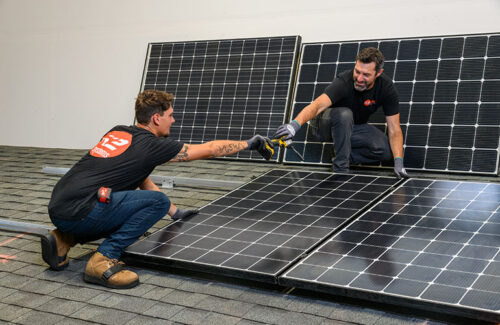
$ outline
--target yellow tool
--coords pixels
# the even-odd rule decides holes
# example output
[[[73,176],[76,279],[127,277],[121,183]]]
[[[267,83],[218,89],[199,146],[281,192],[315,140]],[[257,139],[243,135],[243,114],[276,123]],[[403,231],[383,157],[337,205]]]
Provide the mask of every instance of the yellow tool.
[[[286,140],[283,140],[284,137],[277,139],[270,140],[274,143],[279,145],[278,146],[285,148],[289,148],[293,150],[302,161],[304,161],[304,159],[302,155],[292,146],[292,141],[291,139],[284,141]],[[266,148],[271,152],[269,160],[274,154],[274,149],[272,148],[266,143]]]

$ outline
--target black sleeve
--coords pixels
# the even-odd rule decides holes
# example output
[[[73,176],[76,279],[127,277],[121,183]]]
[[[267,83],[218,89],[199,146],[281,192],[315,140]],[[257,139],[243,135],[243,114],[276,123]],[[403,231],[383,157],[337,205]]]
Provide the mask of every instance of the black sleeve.
[[[388,88],[384,97],[383,102],[383,108],[385,116],[391,116],[395,115],[399,113],[399,97],[397,91],[392,83]]]
[[[325,90],[324,92],[330,99],[332,103],[332,104],[340,101],[347,96],[347,88],[346,83],[342,78],[336,77],[332,82]]]
[[[184,143],[174,140],[170,138],[157,137],[153,137],[149,144],[149,148],[150,156],[149,154],[148,164],[155,166],[163,164],[167,162],[176,156],[180,152],[183,147]]]

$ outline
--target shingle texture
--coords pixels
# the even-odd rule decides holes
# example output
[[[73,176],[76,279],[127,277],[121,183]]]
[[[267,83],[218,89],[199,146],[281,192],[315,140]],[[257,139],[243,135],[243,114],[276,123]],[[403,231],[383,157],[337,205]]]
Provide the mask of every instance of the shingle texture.
[[[43,261],[40,252],[40,239],[32,235],[0,230],[0,322],[23,324],[165,324],[173,323],[188,324],[383,324],[395,323],[422,324],[436,321],[424,314],[414,315],[392,309],[380,310],[351,302],[343,303],[343,298],[334,297],[318,299],[312,294],[307,296],[290,294],[288,288],[266,287],[232,279],[227,281],[204,274],[190,274],[133,268],[140,275],[141,283],[138,287],[128,290],[114,290],[86,283],[81,279],[85,264],[96,247],[95,243],[77,246],[70,251],[70,267],[60,272],[51,271]],[[42,173],[43,166],[62,167],[71,167],[86,151],[77,150],[0,146],[0,219],[48,226],[52,226],[46,209],[52,189],[61,176]],[[156,175],[219,179],[246,182],[277,165],[223,160],[206,160],[187,163],[172,164],[159,167],[152,173]],[[176,187],[163,190],[177,206],[184,208],[202,207],[228,191],[212,188]],[[169,223],[170,219],[166,217],[151,228],[151,233]]]

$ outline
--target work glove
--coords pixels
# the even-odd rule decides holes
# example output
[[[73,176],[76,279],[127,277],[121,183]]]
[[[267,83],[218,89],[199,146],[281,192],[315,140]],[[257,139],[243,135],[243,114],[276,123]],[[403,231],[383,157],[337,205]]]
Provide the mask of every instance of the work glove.
[[[296,120],[292,120],[290,123],[284,124],[279,127],[278,128],[273,137],[275,139],[279,139],[283,137],[285,138],[281,139],[285,141],[287,140],[292,139],[301,127],[300,125]]]
[[[274,152],[273,151],[274,146],[270,139],[266,137],[264,137],[260,135],[256,135],[251,138],[252,139],[247,140],[248,148],[250,150],[256,150],[267,160],[269,160],[272,156]]]
[[[403,158],[399,157],[396,157],[394,160],[394,171],[398,179],[406,178],[410,178],[409,177],[404,167],[403,162]]]
[[[183,219],[193,215],[195,215],[200,211],[198,210],[194,210],[180,209],[178,208],[175,214],[171,217],[174,221]]]

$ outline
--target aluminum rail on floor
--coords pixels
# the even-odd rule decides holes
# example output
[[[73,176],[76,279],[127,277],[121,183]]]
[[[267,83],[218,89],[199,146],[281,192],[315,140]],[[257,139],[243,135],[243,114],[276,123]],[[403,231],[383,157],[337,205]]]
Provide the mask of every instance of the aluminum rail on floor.
[[[231,190],[236,188],[244,184],[244,182],[210,179],[204,179],[172,176],[150,175],[150,179],[155,183],[160,184],[162,188],[172,188],[175,186],[196,186],[227,189]],[[70,168],[58,167],[54,167],[46,166],[42,168],[42,172],[50,174],[64,175]]]

